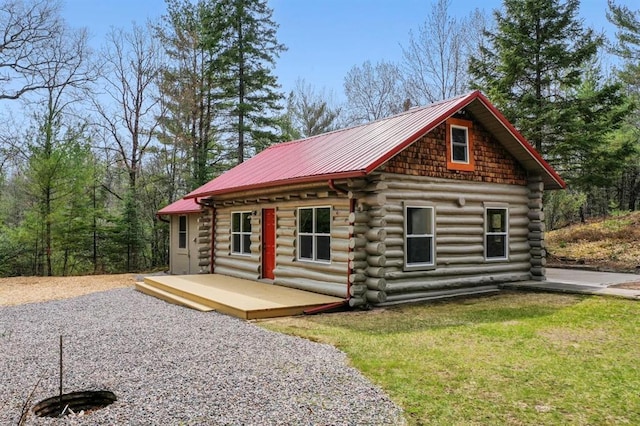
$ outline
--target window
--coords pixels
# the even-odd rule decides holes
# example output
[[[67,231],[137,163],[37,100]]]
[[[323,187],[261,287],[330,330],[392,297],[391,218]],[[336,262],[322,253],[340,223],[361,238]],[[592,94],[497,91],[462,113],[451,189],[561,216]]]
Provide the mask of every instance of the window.
[[[451,125],[450,129],[451,133],[451,160],[452,162],[468,164],[468,129],[465,127]]]
[[[178,248],[181,249],[186,249],[187,247],[187,216],[181,215],[180,217],[179,215],[178,232]]]
[[[303,260],[326,262],[330,262],[330,249],[331,239],[330,235],[331,211],[331,207],[316,207],[312,208],[298,208],[298,259]]]
[[[251,254],[250,248],[251,244],[250,238],[251,236],[251,212],[232,212],[232,253],[239,254]]]
[[[508,258],[508,209],[504,207],[488,207],[485,211],[485,257],[489,260],[503,260]]]
[[[475,167],[473,152],[472,127],[473,123],[471,121],[451,118],[447,120],[446,129],[446,141],[447,163],[447,168],[451,170],[473,171]]]
[[[418,268],[431,266],[435,265],[434,216],[434,207],[405,206],[405,266],[411,268],[415,267]]]

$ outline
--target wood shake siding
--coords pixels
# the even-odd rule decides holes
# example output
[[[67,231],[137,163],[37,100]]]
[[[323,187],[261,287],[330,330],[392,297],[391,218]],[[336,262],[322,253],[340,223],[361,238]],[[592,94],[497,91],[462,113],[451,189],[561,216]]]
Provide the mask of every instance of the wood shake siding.
[[[456,171],[447,169],[445,136],[446,124],[442,123],[435,129],[388,161],[382,170],[393,173],[417,176],[425,176],[459,180],[467,180],[481,182],[520,185],[527,185],[527,176],[525,171],[518,163],[482,126],[479,122],[473,122],[473,126],[470,130],[470,136],[473,140],[473,152],[475,167],[475,171]]]

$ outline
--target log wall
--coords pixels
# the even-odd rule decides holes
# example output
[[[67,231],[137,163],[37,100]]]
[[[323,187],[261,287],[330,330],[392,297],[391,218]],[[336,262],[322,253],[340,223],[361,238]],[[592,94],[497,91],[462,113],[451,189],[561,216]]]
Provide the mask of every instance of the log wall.
[[[211,261],[212,241],[211,241],[213,217],[213,210],[209,208],[203,208],[201,211],[197,220],[198,224],[198,235],[197,239],[198,243],[198,260],[199,272],[197,273],[204,274],[211,273]]]
[[[311,191],[292,194],[278,195],[265,199],[254,198],[222,203],[216,207],[215,222],[216,226],[215,243],[215,272],[245,279],[258,280],[262,278],[262,208],[276,208],[276,266],[274,270],[274,284],[341,297],[347,297],[347,285],[349,238],[349,202],[346,196],[330,192]],[[302,261],[297,259],[297,207],[323,207],[332,206],[331,237],[331,261],[327,263]],[[231,254],[231,212],[252,211],[251,221],[252,229],[250,255]]]
[[[368,220],[370,238],[363,242],[354,241],[354,245],[369,247],[377,235],[378,247],[368,250],[363,262],[359,263],[367,289],[367,300],[372,304],[417,300],[430,292],[441,293],[445,290],[458,291],[462,288],[481,288],[509,281],[518,281],[530,279],[531,264],[529,218],[530,189],[526,186],[464,182],[454,182],[443,179],[385,173],[374,177],[379,183],[384,181],[384,189],[377,193],[385,197],[384,204],[363,206],[353,219]],[[404,270],[404,203],[413,203],[432,205],[435,209],[435,267],[423,270]],[[509,260],[484,260],[484,224],[485,202],[508,206],[509,218]],[[361,257],[353,254],[354,259]]]

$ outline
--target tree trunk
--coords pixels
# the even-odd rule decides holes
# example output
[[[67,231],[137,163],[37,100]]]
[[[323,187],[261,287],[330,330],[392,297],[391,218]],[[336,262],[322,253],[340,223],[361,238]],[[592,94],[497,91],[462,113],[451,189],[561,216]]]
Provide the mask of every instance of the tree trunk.
[[[243,162],[244,158],[244,113],[245,83],[244,73],[245,69],[244,58],[243,33],[242,28],[242,1],[238,2],[237,20],[238,42],[238,60],[239,65],[238,82],[239,86],[238,99],[238,164]]]

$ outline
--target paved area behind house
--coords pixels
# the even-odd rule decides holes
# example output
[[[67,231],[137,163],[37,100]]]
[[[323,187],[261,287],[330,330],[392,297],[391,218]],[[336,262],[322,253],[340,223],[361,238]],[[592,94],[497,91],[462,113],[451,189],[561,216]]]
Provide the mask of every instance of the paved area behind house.
[[[640,300],[640,290],[635,290],[610,287],[619,284],[640,281],[640,275],[635,274],[602,272],[555,268],[547,268],[547,281],[529,281],[504,284],[501,288],[522,289],[529,289],[534,290],[584,294],[605,295]]]

